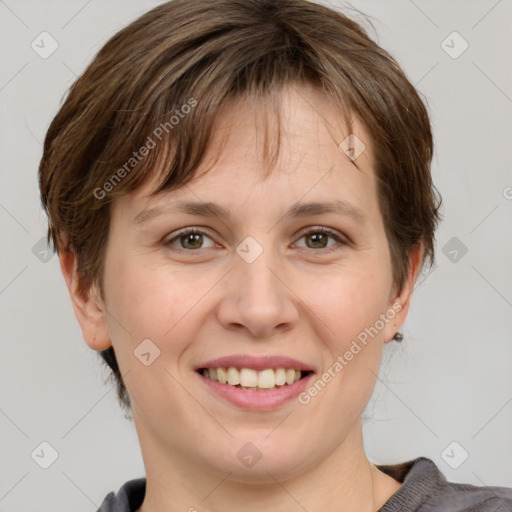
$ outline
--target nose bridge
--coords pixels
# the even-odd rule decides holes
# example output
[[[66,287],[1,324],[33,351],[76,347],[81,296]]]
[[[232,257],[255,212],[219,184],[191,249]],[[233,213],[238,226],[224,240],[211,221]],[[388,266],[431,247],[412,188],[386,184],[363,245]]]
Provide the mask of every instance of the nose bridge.
[[[268,336],[272,329],[280,325],[293,323],[297,320],[298,314],[289,289],[284,285],[285,277],[279,275],[281,266],[277,260],[275,251],[270,247],[264,247],[252,237],[248,237],[237,246],[237,258],[231,274],[229,290],[229,296],[224,298],[227,302],[221,310],[220,320],[228,324],[241,324],[258,336]],[[265,240],[271,240],[270,236]]]
[[[270,244],[271,235],[265,239],[267,243],[265,247],[252,237],[247,237],[237,248],[237,253],[240,259],[236,264],[238,287],[240,291],[240,295],[239,299],[245,300],[246,304],[253,304],[253,307],[265,307],[265,303],[270,307],[273,303],[285,299],[282,296],[282,283],[275,275],[278,265],[275,256],[275,252]]]

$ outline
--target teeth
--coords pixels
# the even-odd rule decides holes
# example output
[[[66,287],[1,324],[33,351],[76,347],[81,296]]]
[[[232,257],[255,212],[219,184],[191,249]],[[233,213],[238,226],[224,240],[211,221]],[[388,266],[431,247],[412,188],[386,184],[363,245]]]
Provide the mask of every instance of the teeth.
[[[270,389],[275,387],[275,373],[273,369],[269,369],[258,372],[258,388]],[[300,379],[300,371],[299,374]]]
[[[223,384],[226,384],[227,382],[227,373],[224,368],[220,368],[220,367],[216,369],[217,373],[218,381]]]
[[[237,369],[233,367],[229,367],[227,373],[227,380],[228,384],[233,385],[237,385],[241,383],[240,381],[241,377],[240,374]]]
[[[248,368],[243,368],[239,369],[235,367],[219,367],[204,369],[202,373],[205,377],[218,382],[246,389],[272,389],[278,386],[290,385],[300,380],[302,374],[301,370],[278,368],[280,369],[267,369],[260,371]]]
[[[257,387],[258,381],[258,372],[255,370],[246,368],[242,368],[239,373],[240,377],[240,385],[244,387]]]
[[[275,384],[278,385],[282,385],[286,384],[286,371],[282,368],[275,370]]]

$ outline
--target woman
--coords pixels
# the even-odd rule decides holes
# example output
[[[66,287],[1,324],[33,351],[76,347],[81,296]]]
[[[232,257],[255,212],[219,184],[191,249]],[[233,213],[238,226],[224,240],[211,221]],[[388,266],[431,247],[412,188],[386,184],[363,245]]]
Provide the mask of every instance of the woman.
[[[318,511],[506,510],[512,506],[512,489],[449,483],[431,460],[423,457],[392,466],[374,465],[365,455],[360,417],[374,389],[384,344],[402,338],[399,329],[405,320],[419,270],[434,260],[434,236],[441,202],[430,175],[433,146],[429,117],[423,102],[394,59],[371,40],[360,26],[340,13],[305,0],[176,0],[155,8],[112,37],[74,85],[48,131],[40,167],[41,198],[49,219],[49,237],[56,247],[75,312],[88,346],[99,352],[114,374],[121,404],[133,413],[146,470],[146,478],[128,481],[117,494],[108,494],[101,511],[247,510]]]

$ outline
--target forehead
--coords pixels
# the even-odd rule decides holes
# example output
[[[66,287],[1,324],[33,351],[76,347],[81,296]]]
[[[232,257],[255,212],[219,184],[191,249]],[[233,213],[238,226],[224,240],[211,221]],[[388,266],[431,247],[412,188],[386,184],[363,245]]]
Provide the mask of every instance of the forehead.
[[[331,100],[314,87],[288,87],[280,92],[275,104],[268,98],[236,98],[228,102],[217,117],[211,140],[203,160],[191,182],[184,187],[151,196],[161,182],[163,173],[154,173],[153,177],[123,200],[130,200],[143,207],[149,204],[166,203],[171,197],[193,199],[195,190],[208,195],[208,200],[217,197],[228,197],[230,203],[236,203],[235,194],[239,196],[248,193],[248,187],[264,182],[269,192],[277,187],[286,195],[304,194],[307,188],[311,200],[329,195],[329,191],[334,185],[346,197],[360,196],[358,200],[363,200],[374,180],[372,149],[368,135],[357,117],[353,116],[351,132]],[[271,166],[268,155],[273,152],[279,156]]]
[[[231,100],[223,109],[218,118],[209,150],[211,154],[219,155],[228,140],[230,143],[229,154],[243,154],[243,149],[251,146],[251,138],[260,150],[256,152],[266,157],[271,149],[280,149],[284,146],[286,156],[291,157],[290,153],[323,151],[331,149],[361,170],[362,166],[371,168],[373,163],[371,145],[367,132],[357,116],[340,110],[332,99],[313,86],[304,85],[284,87],[277,95],[266,96],[262,98],[239,98]],[[352,126],[348,126],[347,122],[351,122]],[[285,171],[287,166],[281,165]]]

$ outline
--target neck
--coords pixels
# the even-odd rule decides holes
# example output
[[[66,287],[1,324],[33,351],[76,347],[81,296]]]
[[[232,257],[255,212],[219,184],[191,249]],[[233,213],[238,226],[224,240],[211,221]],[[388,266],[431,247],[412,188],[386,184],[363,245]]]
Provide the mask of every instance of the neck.
[[[226,470],[223,475],[204,464],[191,462],[190,457],[176,450],[166,456],[164,450],[147,442],[148,438],[139,431],[146,469],[147,482],[145,500],[138,512],[228,512],[242,510],[246,512],[259,512],[263,509],[275,512],[289,512],[301,508],[310,512],[320,511],[325,512],[377,512],[399,487],[400,483],[381,472],[367,459],[364,451],[361,426],[359,421],[337,449],[302,472],[291,477],[268,473],[263,482],[251,483],[238,481],[233,471]]]

